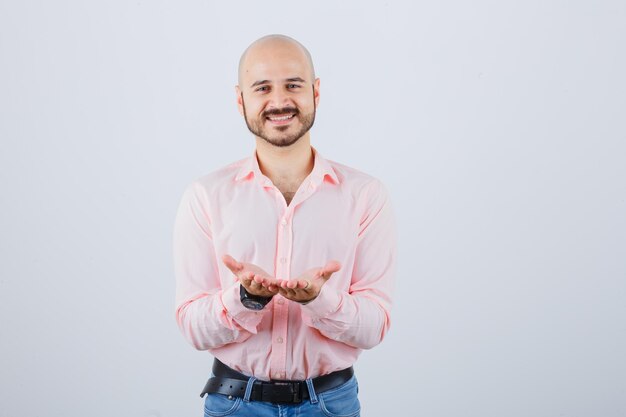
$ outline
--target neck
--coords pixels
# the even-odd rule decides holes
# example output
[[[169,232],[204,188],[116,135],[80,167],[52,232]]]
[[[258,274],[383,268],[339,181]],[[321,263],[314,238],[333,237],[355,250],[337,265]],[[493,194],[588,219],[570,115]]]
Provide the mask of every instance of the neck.
[[[272,145],[260,138],[256,137],[256,153],[261,172],[269,178],[275,184],[290,182],[301,182],[312,171],[314,163],[314,157],[312,149],[310,145],[310,138],[308,132],[295,143],[286,147],[280,147]]]

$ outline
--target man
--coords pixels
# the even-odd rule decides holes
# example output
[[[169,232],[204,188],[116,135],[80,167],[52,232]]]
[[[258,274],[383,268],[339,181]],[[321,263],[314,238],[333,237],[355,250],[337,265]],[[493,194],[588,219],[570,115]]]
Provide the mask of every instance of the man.
[[[212,374],[203,391],[206,415],[255,416],[359,416],[358,383],[352,367],[362,349],[369,349],[381,342],[390,325],[391,296],[396,259],[396,233],[391,204],[385,188],[378,180],[362,172],[323,158],[310,143],[310,133],[320,95],[320,79],[316,78],[310,54],[300,43],[284,35],[268,35],[251,44],[241,57],[236,91],[238,108],[256,141],[255,154],[195,180],[184,191],[175,222],[174,253],[176,280],[176,318],[183,335],[196,349],[209,351],[215,358]]]

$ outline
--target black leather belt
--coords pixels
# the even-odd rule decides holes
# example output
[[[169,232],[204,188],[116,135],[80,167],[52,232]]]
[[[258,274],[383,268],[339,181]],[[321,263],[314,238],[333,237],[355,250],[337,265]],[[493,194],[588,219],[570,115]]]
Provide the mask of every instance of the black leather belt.
[[[309,398],[309,394],[306,381],[283,381],[279,380],[265,381],[256,380],[253,385],[250,397],[250,401],[260,401],[276,403],[299,403]],[[244,398],[249,377],[232,369],[215,358],[212,370],[215,376],[209,379],[200,395],[202,397],[207,393],[216,393]],[[311,379],[316,393],[321,393],[336,387],[348,381],[354,375],[353,366],[349,368]]]

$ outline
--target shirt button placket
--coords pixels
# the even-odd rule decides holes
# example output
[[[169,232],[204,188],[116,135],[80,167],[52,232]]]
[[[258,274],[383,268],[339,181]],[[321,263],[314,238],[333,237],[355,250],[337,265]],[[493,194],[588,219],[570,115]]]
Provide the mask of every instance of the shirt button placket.
[[[273,310],[274,314],[273,319],[271,369],[272,375],[277,379],[284,379],[286,375],[286,348],[288,315],[289,303],[286,303],[282,296],[276,295],[277,299],[273,306]],[[284,279],[290,279],[290,266],[291,246],[292,240],[291,231],[290,211],[288,208],[279,222],[276,258],[276,268],[277,278]]]

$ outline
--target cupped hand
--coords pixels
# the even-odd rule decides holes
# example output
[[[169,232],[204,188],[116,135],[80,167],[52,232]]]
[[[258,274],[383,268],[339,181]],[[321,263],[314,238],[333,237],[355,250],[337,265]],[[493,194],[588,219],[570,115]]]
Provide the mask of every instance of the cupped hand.
[[[323,267],[311,268],[295,279],[291,280],[276,279],[266,274],[254,274],[253,281],[261,285],[269,291],[273,290],[277,290],[281,295],[290,300],[302,303],[310,302],[318,296],[322,287],[331,276],[334,273],[340,270],[341,266],[339,262],[335,261],[330,261]]]
[[[245,263],[235,260],[232,256],[225,254],[222,258],[223,263],[230,269],[239,281],[242,286],[251,294],[263,297],[271,297],[279,292],[278,286],[265,286],[258,280],[254,279],[255,275],[267,277],[271,276],[258,266],[251,263]]]

